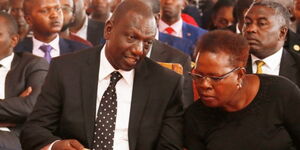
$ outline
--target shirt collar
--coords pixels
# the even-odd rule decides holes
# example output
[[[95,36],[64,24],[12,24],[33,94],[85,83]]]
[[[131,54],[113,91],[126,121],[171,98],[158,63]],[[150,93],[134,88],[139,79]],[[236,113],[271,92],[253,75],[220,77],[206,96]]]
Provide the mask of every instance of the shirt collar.
[[[12,69],[11,68],[11,64],[14,57],[14,53],[12,53],[12,54],[6,57],[1,60],[0,61],[0,65],[1,63],[2,67],[8,70]]]
[[[260,59],[252,54],[251,55],[252,65],[254,65],[256,60],[261,60],[265,62],[266,67],[267,67],[273,70],[280,65],[281,61],[282,54],[283,52],[283,48],[280,49],[280,50],[273,54],[263,59]]]
[[[101,50],[100,57],[100,64],[101,68],[99,72],[99,80],[103,80],[110,77],[109,75],[114,71],[118,71],[122,76],[125,79],[126,83],[130,85],[131,86],[133,85],[134,73],[135,73],[134,69],[130,70],[131,71],[117,70],[110,64],[105,55],[105,51],[106,43]]]
[[[55,39],[48,43],[47,43],[37,40],[33,35],[32,39],[35,46],[33,47],[37,47],[39,50],[39,47],[45,44],[45,45],[49,45],[53,48],[52,50],[58,51],[59,49],[59,36],[57,33],[57,37],[56,35]]]
[[[181,33],[183,22],[184,21],[180,18],[179,20],[170,26],[163,21],[161,19],[159,22],[159,27],[161,30],[159,31],[163,32],[167,27],[172,27],[176,34],[177,34]]]

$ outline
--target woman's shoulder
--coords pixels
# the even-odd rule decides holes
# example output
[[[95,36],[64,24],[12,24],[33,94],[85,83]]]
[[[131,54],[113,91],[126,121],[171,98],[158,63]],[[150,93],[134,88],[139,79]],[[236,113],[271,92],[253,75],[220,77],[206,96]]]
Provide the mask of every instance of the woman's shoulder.
[[[283,91],[288,91],[286,90],[290,89],[298,88],[297,85],[287,78],[282,76],[270,75],[264,74],[260,74],[256,76],[258,76],[260,80],[260,88],[268,87],[268,89],[281,89]]]

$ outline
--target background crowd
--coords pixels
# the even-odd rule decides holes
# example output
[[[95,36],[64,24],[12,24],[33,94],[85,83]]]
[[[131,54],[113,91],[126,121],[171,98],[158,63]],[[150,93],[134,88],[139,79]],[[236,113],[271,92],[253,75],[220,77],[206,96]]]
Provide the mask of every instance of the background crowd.
[[[51,150],[67,149],[124,150],[140,149],[145,150],[162,149],[175,150],[252,150],[256,149],[279,150],[287,149],[292,150],[300,149],[300,0],[0,0],[0,150],[30,150],[34,149]]]

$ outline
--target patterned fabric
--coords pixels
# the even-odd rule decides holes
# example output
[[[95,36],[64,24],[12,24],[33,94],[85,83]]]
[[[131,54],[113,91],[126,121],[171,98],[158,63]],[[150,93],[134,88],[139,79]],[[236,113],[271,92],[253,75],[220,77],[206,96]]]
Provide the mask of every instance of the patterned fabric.
[[[118,81],[122,78],[122,76],[119,72],[115,71],[111,73],[110,83],[108,87],[104,93],[101,100],[98,111],[94,129],[94,139],[93,143],[92,150],[112,150],[113,148],[113,141],[115,128],[117,109],[117,99],[115,86]]]

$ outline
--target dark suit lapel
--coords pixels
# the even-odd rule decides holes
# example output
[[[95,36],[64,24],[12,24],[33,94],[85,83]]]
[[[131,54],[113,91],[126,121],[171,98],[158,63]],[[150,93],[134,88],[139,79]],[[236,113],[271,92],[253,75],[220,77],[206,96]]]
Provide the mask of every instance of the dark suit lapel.
[[[27,52],[32,53],[33,47],[33,41],[31,37],[29,37],[31,38],[27,37],[25,38],[20,42],[19,43],[14,49],[15,49],[15,52]]]
[[[297,66],[295,60],[289,52],[284,49],[283,52],[281,60],[280,67],[279,75],[284,76],[288,78],[294,82],[297,83],[297,78],[296,74],[297,70]]]
[[[91,54],[91,55],[83,59],[86,59],[86,62],[82,64],[80,74],[81,72],[81,83],[82,93],[83,107],[83,111],[86,131],[88,144],[91,146],[93,138],[93,134],[95,118],[96,110],[97,89],[98,83],[99,68],[100,60],[100,47],[96,47],[92,50],[96,52],[92,53]]]
[[[105,23],[94,21],[89,19],[88,21],[87,34],[87,40],[91,42],[94,46],[96,45],[105,43],[105,41],[103,37],[104,27]]]
[[[147,104],[150,92],[150,85],[151,81],[149,79],[149,75],[147,63],[144,60],[136,67],[135,72],[134,82],[133,89],[132,98],[130,114],[129,125],[128,133],[129,141],[129,149],[131,150],[135,150],[136,144],[137,144],[139,128],[141,123],[140,123],[145,110],[146,104]]]
[[[65,40],[63,38],[59,38],[59,42],[60,54],[61,55],[72,52],[73,51],[70,47],[69,43]]]
[[[190,32],[190,30],[185,22],[183,22],[182,29],[183,38],[189,39],[193,39],[194,37],[192,36],[194,36],[192,32],[191,30]]]
[[[168,53],[165,53],[166,51],[161,45],[160,41],[156,40],[155,40],[152,47],[150,58],[154,60],[161,61],[162,61],[166,58],[169,57],[165,55]]]
[[[6,77],[5,82],[5,96],[10,96],[11,94],[7,92],[12,91],[14,91],[14,89],[16,87],[12,86],[12,83],[14,83],[13,81],[17,79],[13,77],[16,75],[15,72],[15,71],[17,67],[20,62],[20,57],[16,52],[15,54],[11,64],[11,68]]]
[[[249,55],[246,67],[246,71],[248,74],[252,74],[253,73],[252,66],[252,62],[251,55]]]

